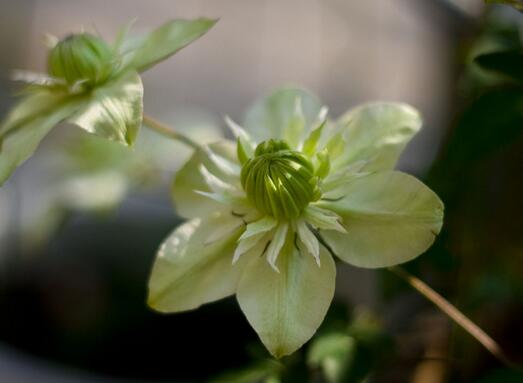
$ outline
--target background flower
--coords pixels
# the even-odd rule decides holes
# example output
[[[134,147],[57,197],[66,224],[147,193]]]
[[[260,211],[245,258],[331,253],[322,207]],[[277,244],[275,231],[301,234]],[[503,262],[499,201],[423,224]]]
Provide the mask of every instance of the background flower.
[[[100,38],[85,33],[69,36],[58,42],[51,38],[50,46],[49,67],[50,76],[25,72],[17,72],[16,78],[29,84],[24,91],[23,97],[11,111],[0,127],[0,185],[4,183],[17,166],[31,156],[41,141],[55,125],[63,121],[70,123],[96,135],[128,145],[134,142],[142,122],[143,96],[143,87],[139,74],[162,60],[167,58],[209,30],[217,20],[203,19],[191,20],[174,20],[166,23],[142,38],[127,38],[128,26],[122,30],[114,43],[110,46]]]

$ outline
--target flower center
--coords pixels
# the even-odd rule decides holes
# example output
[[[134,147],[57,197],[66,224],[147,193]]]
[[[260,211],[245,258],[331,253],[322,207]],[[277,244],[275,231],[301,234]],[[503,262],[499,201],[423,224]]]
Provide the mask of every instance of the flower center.
[[[70,86],[82,80],[85,87],[91,87],[108,79],[115,68],[115,56],[112,50],[102,39],[86,33],[70,35],[56,44],[49,53],[48,60],[48,69],[51,76],[64,79]]]
[[[308,158],[298,151],[291,150],[285,141],[273,139],[260,143],[255,150],[254,157],[250,159],[243,165],[241,173],[241,182],[248,198],[255,206],[261,212],[279,219],[287,220],[298,217],[306,206],[311,202],[319,199],[321,195],[318,183],[318,178],[314,174],[314,169]]]

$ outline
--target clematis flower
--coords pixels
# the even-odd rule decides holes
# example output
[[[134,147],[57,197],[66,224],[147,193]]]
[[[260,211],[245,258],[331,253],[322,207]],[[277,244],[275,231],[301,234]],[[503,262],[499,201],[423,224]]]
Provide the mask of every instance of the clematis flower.
[[[98,136],[127,145],[133,144],[142,122],[143,100],[143,87],[139,74],[175,53],[208,31],[217,21],[203,18],[192,20],[174,20],[166,23],[142,38],[126,38],[128,27],[123,29],[114,44],[110,45],[99,37],[86,33],[73,34],[60,41],[50,37],[50,48],[48,56],[48,75],[21,71],[15,73],[15,78],[28,84],[21,99],[0,127],[0,186],[10,176],[14,169],[30,157],[44,137],[60,122],[67,122]]]
[[[432,244],[442,225],[443,205],[437,195],[413,176],[394,170],[397,160],[407,143],[420,130],[421,120],[417,111],[406,104],[380,103],[364,105],[349,111],[335,122],[327,120],[325,111],[314,96],[297,89],[283,89],[258,102],[248,113],[243,128],[228,119],[228,124],[236,137],[236,142],[223,141],[197,151],[176,176],[173,187],[173,197],[179,214],[190,219],[171,233],[160,247],[150,276],[148,303],[155,310],[168,313],[194,309],[203,304],[235,294],[243,312],[267,349],[277,358],[293,353],[312,336],[323,319],[334,295],[336,271],[334,257],[353,265],[368,268],[386,267],[409,261],[422,253]]]

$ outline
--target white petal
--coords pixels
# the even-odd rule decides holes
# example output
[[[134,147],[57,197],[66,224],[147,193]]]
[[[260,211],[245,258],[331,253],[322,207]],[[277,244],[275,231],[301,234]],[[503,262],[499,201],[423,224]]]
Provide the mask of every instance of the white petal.
[[[150,307],[162,312],[177,312],[195,309],[203,304],[223,298],[235,293],[238,281],[243,271],[243,266],[249,262],[250,257],[244,257],[233,267],[230,262],[240,231],[239,229],[209,245],[204,244],[206,240],[213,231],[225,222],[230,221],[242,221],[234,217],[218,214],[203,220],[197,218],[187,222],[180,226],[168,236],[158,251],[149,281],[148,303]]]
[[[193,190],[194,194],[198,195],[203,196],[224,205],[230,205],[232,209],[238,206],[242,206],[246,204],[247,200],[239,196],[234,196],[230,194],[226,193],[218,193],[208,192],[200,190]],[[215,211],[222,210],[218,208],[215,208]]]
[[[255,247],[261,239],[267,236],[268,233],[276,226],[277,222],[275,219],[269,216],[262,217],[263,218],[249,224],[248,224],[246,229],[238,241],[238,246],[235,252],[233,259],[233,264],[237,261],[241,255]]]
[[[323,105],[318,113],[317,119],[318,123],[322,123],[326,119],[328,112],[328,107],[324,106]]]
[[[271,238],[271,233],[260,233],[256,235],[245,240],[239,241],[238,245],[234,253],[232,263],[235,264],[239,260],[241,256],[251,251],[255,256],[259,256],[262,254]]]
[[[279,254],[285,243],[287,237],[288,227],[288,223],[280,223],[276,230],[269,246],[267,249],[267,253],[266,257],[268,262],[275,271],[279,272],[279,268],[275,265]]]
[[[336,145],[336,150],[331,151],[333,169],[341,169],[357,160],[367,160],[366,171],[386,170],[394,167],[401,153],[407,144],[420,129],[422,122],[418,111],[409,105],[398,103],[373,103],[360,106],[344,114],[337,122],[339,134],[333,136],[331,144]]]
[[[304,219],[313,226],[320,229],[325,230],[333,230],[341,232],[346,234],[346,231],[340,222],[341,218],[335,213],[329,210],[323,209],[313,205],[309,205],[304,212]]]
[[[260,233],[265,233],[271,230],[276,226],[277,222],[275,219],[269,216],[262,217],[263,218],[251,223],[249,223],[245,231],[240,238],[240,240],[243,240]]]
[[[202,164],[200,164],[199,170],[208,186],[216,193],[232,192],[236,191],[235,190],[234,186],[222,180],[213,174]]]
[[[321,252],[321,258],[322,267],[318,268],[312,257],[301,256],[292,244],[288,244],[282,251],[280,260],[281,272],[276,274],[261,257],[252,257],[241,278],[237,290],[237,298],[243,312],[265,346],[274,357],[279,358],[292,353],[302,346],[315,332],[323,320],[332,299],[335,287],[336,271],[335,264],[331,256],[325,251]]]
[[[240,227],[245,224],[241,220],[237,219],[232,220],[224,220],[224,222],[212,230],[210,232],[205,240],[204,245],[208,245],[213,243],[224,238],[225,237],[230,235]]]
[[[368,176],[355,178],[345,185],[345,198],[335,202],[318,201],[321,206],[334,211],[340,215],[347,230],[346,235],[330,231],[323,231],[321,235],[341,259],[356,266],[369,268],[386,267],[409,261],[424,252],[433,242],[443,223],[443,204],[435,193],[414,177],[397,171],[386,171],[369,174]]]
[[[252,141],[248,133],[238,124],[234,121],[228,116],[226,115],[224,118],[226,124],[231,131],[234,137],[236,138],[240,138],[247,142],[251,143]]]
[[[304,220],[299,220],[297,223],[297,230],[299,237],[300,241],[304,244],[308,251],[314,258],[320,267],[319,244],[317,239],[307,226]]]
[[[207,216],[213,212],[224,208],[220,205],[229,201],[223,202],[223,197],[204,195],[194,191],[199,190],[212,194],[212,191],[207,184],[199,169],[201,163],[213,174],[220,174],[219,170],[209,159],[202,150],[197,150],[176,174],[172,189],[172,195],[178,214],[186,218],[203,217]],[[232,162],[236,157],[235,144],[230,141],[223,141],[211,145],[213,151],[220,153],[221,156],[225,156]],[[218,203],[214,200],[219,199]],[[232,181],[227,179],[229,183]]]
[[[252,137],[255,142],[261,142],[270,139],[286,139],[291,147],[297,148],[299,143],[307,136],[311,130],[321,108],[319,100],[314,96],[303,90],[290,88],[284,88],[277,90],[271,94],[258,100],[248,111],[245,121],[243,125]],[[296,129],[289,129],[296,116],[296,98],[300,99],[304,121],[304,129],[300,129],[301,133]]]
[[[220,171],[225,175],[231,177],[238,177],[240,174],[240,167],[236,164],[221,156],[212,151],[210,147],[205,147],[204,149],[205,153],[208,158],[217,168]]]

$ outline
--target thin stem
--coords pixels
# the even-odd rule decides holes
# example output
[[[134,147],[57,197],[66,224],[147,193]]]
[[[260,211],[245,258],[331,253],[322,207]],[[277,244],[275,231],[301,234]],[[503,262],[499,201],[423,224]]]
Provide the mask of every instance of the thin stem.
[[[402,268],[397,266],[388,269],[402,279],[435,305],[450,318],[472,336],[490,352],[495,357],[504,364],[510,367],[520,369],[520,367],[511,362],[497,342],[492,339],[492,338],[454,306],[425,283]]]
[[[153,130],[162,135],[183,143],[188,146],[194,149],[199,149],[202,147],[190,138],[183,134],[172,129],[168,126],[152,117],[144,114],[143,119],[143,123],[148,127]]]

